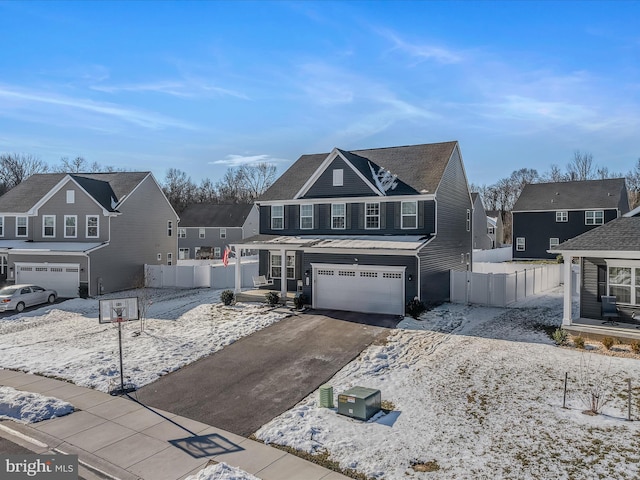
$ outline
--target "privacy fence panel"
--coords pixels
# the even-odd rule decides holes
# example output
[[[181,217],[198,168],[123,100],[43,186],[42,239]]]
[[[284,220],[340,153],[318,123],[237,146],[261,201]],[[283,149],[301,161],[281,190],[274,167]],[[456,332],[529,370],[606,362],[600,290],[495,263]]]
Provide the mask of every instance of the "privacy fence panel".
[[[230,262],[228,266],[220,265],[145,265],[145,283],[148,287],[161,288],[175,287],[182,288],[196,288],[205,287],[219,289],[235,289],[235,264]],[[248,288],[253,287],[253,277],[258,276],[258,261],[249,261],[241,264],[241,288]]]
[[[451,271],[451,301],[455,303],[468,303],[492,306],[506,306],[530,296],[543,292],[560,285],[562,265],[551,264],[553,265],[542,265],[509,273],[487,273]]]

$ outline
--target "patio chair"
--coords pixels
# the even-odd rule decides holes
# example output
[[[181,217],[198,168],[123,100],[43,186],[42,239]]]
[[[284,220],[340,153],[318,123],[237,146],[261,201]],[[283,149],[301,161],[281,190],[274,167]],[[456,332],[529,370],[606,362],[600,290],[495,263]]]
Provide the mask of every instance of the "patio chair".
[[[604,296],[604,294],[601,298],[602,302],[602,318],[606,320],[602,324],[618,325],[614,320],[619,318],[619,312],[616,303],[616,296]]]

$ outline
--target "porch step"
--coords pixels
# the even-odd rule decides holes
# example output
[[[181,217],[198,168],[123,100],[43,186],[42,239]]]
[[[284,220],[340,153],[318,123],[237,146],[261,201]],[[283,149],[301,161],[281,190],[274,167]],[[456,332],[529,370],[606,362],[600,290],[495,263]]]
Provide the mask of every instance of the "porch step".
[[[562,328],[572,335],[577,335],[597,341],[601,341],[605,337],[611,337],[620,340],[632,341],[635,340],[640,340],[640,326],[636,326],[632,324],[626,324],[620,323],[617,325],[590,325],[574,324],[567,326],[563,326]]]

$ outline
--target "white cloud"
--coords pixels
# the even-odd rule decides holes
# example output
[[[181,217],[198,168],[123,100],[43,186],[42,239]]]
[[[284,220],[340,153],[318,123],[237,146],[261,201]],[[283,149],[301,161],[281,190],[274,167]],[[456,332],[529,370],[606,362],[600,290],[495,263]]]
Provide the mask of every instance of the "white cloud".
[[[60,109],[60,116],[69,119],[69,112],[75,111],[94,114],[103,117],[114,118],[122,122],[139,126],[149,129],[160,129],[169,127],[194,130],[195,127],[185,122],[151,112],[122,107],[113,103],[98,102],[88,99],[79,99],[48,92],[36,92],[0,86],[0,97],[8,102],[14,101],[13,108],[18,110],[32,107],[36,105],[44,105]],[[39,108],[30,117],[31,121],[39,122]],[[6,115],[12,115],[11,108],[5,103],[3,109]],[[85,122],[77,122],[81,126],[86,126]]]
[[[266,154],[256,155],[241,155],[229,154],[224,159],[213,161],[208,163],[212,165],[225,165],[231,167],[238,167],[244,165],[254,165],[264,163],[272,164],[277,163],[287,162],[288,160],[276,158]]]
[[[115,85],[91,85],[93,90],[109,93],[130,92],[150,92],[159,93],[182,98],[193,98],[205,96],[225,96],[248,100],[248,96],[240,92],[224,88],[196,79],[192,79],[187,81],[177,80],[171,80],[143,83],[138,83]]]
[[[418,59],[420,62],[425,61],[434,61],[443,64],[449,64],[458,63],[463,60],[463,56],[459,53],[453,50],[440,46],[431,45],[425,44],[411,43],[403,39],[393,31],[386,29],[377,29],[377,33],[393,43],[393,49],[401,51],[414,58]]]

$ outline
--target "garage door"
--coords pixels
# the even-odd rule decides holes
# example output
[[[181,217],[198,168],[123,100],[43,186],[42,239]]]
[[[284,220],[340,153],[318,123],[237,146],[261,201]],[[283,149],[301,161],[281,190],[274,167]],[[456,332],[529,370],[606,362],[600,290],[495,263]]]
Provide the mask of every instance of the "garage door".
[[[389,267],[358,265],[312,264],[313,270],[313,308],[318,308],[353,311],[371,313],[379,313],[404,315],[404,273],[405,267]]]
[[[56,291],[59,297],[69,298],[78,297],[79,279],[79,264],[43,263],[16,263],[16,284],[22,284],[31,283]]]

